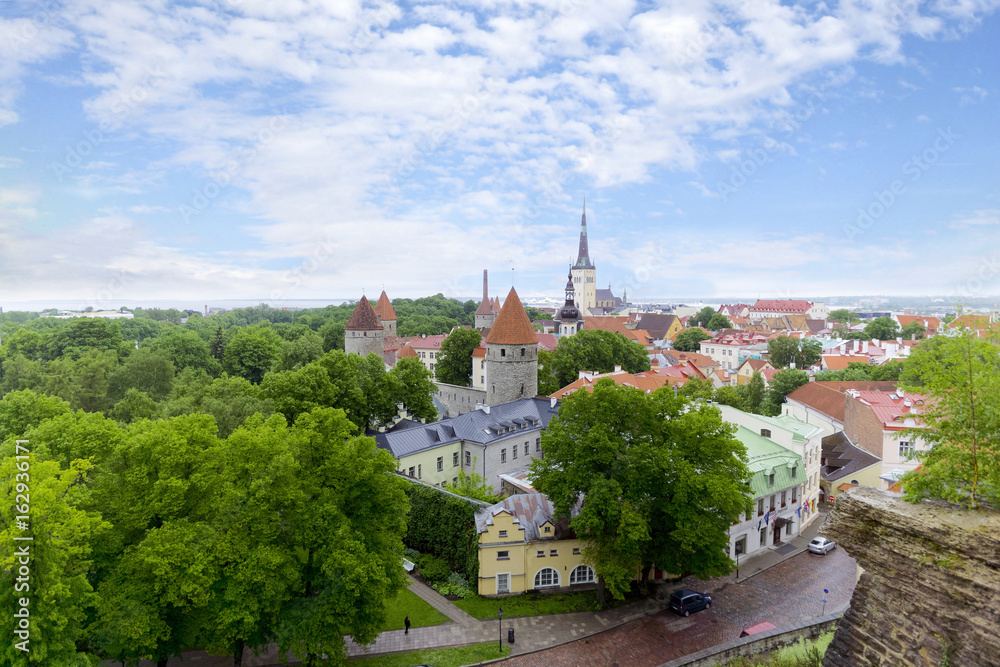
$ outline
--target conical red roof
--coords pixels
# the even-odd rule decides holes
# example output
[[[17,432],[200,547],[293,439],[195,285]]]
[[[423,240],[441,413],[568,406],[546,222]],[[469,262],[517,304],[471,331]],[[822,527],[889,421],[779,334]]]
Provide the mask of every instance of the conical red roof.
[[[393,320],[397,319],[394,309],[385,291],[383,290],[375,307],[375,313],[380,319],[380,321]]]
[[[410,358],[418,358],[418,354],[409,344],[405,344],[397,353],[397,359]]]
[[[379,330],[383,329],[370,303],[364,295],[359,302],[345,326],[345,330]]]
[[[505,301],[485,341],[485,344],[520,345],[537,344],[537,336],[515,290],[512,288]]]

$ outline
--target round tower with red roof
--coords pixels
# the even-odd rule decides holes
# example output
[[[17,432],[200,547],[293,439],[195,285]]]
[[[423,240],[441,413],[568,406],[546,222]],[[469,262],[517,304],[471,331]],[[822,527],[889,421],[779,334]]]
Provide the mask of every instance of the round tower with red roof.
[[[357,354],[364,356],[373,353],[381,356],[384,349],[384,329],[370,302],[363,295],[345,326],[345,352],[349,354]]]
[[[485,340],[486,353],[487,405],[498,405],[524,398],[532,398],[537,394],[538,338],[516,292],[512,287]]]

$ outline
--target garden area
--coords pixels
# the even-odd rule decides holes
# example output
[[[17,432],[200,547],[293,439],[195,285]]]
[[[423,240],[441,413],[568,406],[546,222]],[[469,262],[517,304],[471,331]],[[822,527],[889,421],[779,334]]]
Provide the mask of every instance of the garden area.
[[[800,639],[796,644],[765,654],[757,656],[735,658],[725,663],[724,667],[820,667],[826,650],[833,638],[835,632],[831,631],[820,635],[815,641],[805,641]]]
[[[415,665],[432,665],[436,667],[460,667],[466,665],[476,664],[510,655],[510,650],[507,646],[503,646],[503,653],[501,657],[496,641],[464,646],[423,650],[363,657],[351,658],[350,662],[356,664],[360,667],[411,667]]]
[[[448,622],[450,619],[413,593],[407,588],[403,588],[396,597],[387,603],[387,622],[382,631],[401,630],[405,628],[404,619],[408,616],[411,622],[411,628],[435,626]]]

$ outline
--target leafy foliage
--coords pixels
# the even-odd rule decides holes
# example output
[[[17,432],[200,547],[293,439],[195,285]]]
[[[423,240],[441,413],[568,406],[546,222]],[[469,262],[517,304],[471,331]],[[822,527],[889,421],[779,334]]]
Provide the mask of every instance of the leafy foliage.
[[[718,331],[722,329],[731,328],[733,326],[729,319],[720,313],[714,313],[704,326],[711,331]]]
[[[575,334],[560,338],[558,345],[549,358],[551,370],[560,388],[576,380],[581,370],[593,371],[601,373],[612,372],[617,365],[630,374],[649,370],[650,364],[645,348],[641,345],[629,340],[619,333],[601,330],[589,330],[585,329]]]
[[[472,356],[474,349],[480,345],[482,340],[479,330],[459,328],[454,330],[442,341],[435,369],[435,378],[442,383],[464,386],[470,386],[472,375]]]
[[[703,308],[696,314],[689,319],[689,327],[702,327],[708,329],[712,329],[709,325],[713,317],[719,314],[712,308],[708,306]]]
[[[475,524],[475,512],[478,508],[477,504],[459,499],[418,483],[411,483],[405,488],[411,507],[405,538],[406,545],[419,551],[435,554],[453,564],[454,569],[469,576],[478,576],[478,535]]]
[[[697,352],[700,348],[699,341],[707,340],[712,337],[701,329],[695,328],[680,331],[675,337],[673,345],[674,349],[687,352]]]

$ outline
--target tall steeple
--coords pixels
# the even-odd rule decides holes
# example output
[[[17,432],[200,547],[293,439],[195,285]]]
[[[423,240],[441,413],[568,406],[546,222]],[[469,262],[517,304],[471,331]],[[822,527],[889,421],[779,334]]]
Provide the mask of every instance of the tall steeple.
[[[573,268],[584,269],[591,269],[595,268],[590,259],[589,254],[589,249],[587,232],[586,215],[585,198],[584,203],[582,217],[579,243],[578,256],[576,263]]]

